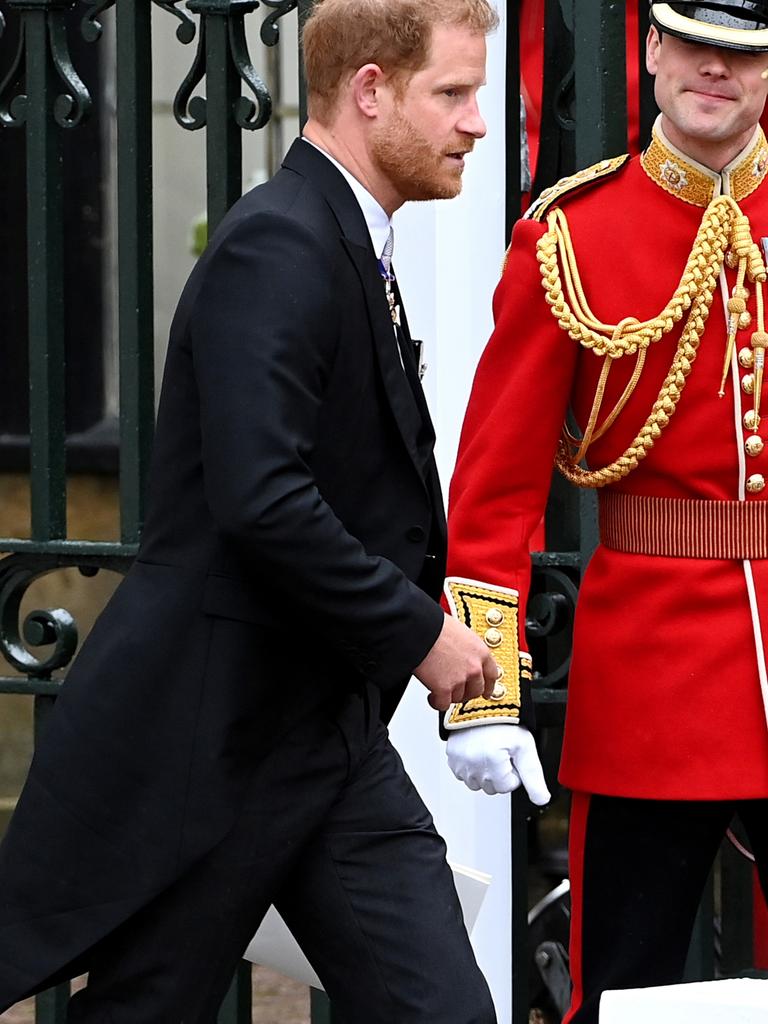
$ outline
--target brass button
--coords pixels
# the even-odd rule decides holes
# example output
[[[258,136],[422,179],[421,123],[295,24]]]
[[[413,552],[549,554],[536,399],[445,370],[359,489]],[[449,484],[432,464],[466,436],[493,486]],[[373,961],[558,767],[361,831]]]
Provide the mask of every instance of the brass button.
[[[484,640],[487,646],[493,648],[497,647],[502,643],[503,635],[498,629],[491,627],[486,632],[484,636]]]
[[[752,395],[754,391],[754,375],[751,373],[744,376],[741,381],[741,387],[743,392],[748,395]]]
[[[743,417],[743,422],[746,429],[750,431],[754,431],[758,429],[760,421],[760,417],[756,414],[754,409],[750,409]]]
[[[760,455],[763,451],[765,445],[763,439],[758,435],[751,435],[745,442],[745,449],[748,455],[755,457]]]
[[[738,353],[738,361],[741,367],[745,369],[752,369],[754,364],[754,355],[752,349],[748,347],[742,347]]]
[[[500,609],[496,608],[490,608],[486,614],[486,620],[489,625],[494,626],[500,626],[504,621],[504,616]]]
[[[761,474],[753,474],[746,480],[746,488],[748,492],[753,494],[761,492],[765,487],[765,477]]]
[[[491,699],[499,700],[506,696],[506,688],[501,682],[497,682],[495,685],[491,695]]]
[[[738,321],[738,325],[739,329],[745,330],[750,326],[752,321],[752,317],[749,311],[745,311],[739,315]]]

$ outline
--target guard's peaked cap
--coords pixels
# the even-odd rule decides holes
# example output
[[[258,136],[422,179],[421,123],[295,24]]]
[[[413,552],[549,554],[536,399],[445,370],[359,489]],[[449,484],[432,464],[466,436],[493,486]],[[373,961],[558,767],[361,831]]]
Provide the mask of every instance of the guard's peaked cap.
[[[768,0],[716,0],[716,2],[689,2],[651,3],[651,22],[659,30],[686,40],[750,52],[768,52]]]

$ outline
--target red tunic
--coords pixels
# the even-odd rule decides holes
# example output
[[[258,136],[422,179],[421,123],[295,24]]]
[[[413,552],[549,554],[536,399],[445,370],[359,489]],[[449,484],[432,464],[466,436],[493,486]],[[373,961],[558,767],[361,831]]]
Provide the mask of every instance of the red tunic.
[[[629,554],[599,545],[584,575],[576,614],[561,779],[570,789],[640,798],[711,799],[768,797],[765,643],[768,638],[768,564],[765,559],[747,561]],[[569,401],[582,428],[588,417],[603,361],[559,329],[544,298],[535,246],[546,225],[526,219],[517,224],[506,268],[494,298],[495,329],[478,368],[464,425],[449,507],[449,573],[518,590],[524,608],[530,577],[529,540],[541,518],[547,498],[555,449]],[[668,157],[685,171],[684,181],[662,169],[654,180],[635,157],[615,174],[558,200],[567,218],[587,300],[598,319],[615,324],[627,315],[649,320],[667,306],[685,268],[706,204],[693,205],[697,186],[733,193],[750,222],[755,241],[768,234],[768,151],[759,129],[746,151],[719,176],[669,148]],[[610,487],[627,494],[766,502],[768,489],[753,494],[744,490],[747,476],[768,473],[768,447],[756,457],[745,453],[746,430],[741,419],[753,403],[740,386],[745,373],[735,355],[724,398],[718,396],[727,339],[723,297],[716,293],[694,366],[670,423],[637,470]],[[645,422],[672,361],[680,326],[651,346],[639,384],[615,424],[589,450],[590,467],[604,466],[623,452]],[[621,394],[635,365],[634,357],[623,357],[612,368],[602,409],[609,411]],[[755,324],[755,293],[750,285],[753,326],[739,331],[736,348],[747,345]],[[735,271],[725,270],[729,293],[735,282]],[[768,415],[760,431],[768,436]]]

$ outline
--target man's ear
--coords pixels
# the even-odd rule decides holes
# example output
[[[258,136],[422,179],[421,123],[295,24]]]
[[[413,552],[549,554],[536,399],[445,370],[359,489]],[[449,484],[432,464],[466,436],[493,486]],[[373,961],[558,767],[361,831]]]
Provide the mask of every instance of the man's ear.
[[[646,68],[651,75],[656,75],[658,68],[658,52],[661,46],[661,36],[655,26],[651,26],[646,41]]]
[[[378,91],[383,85],[385,76],[378,64],[366,64],[357,71],[352,78],[350,83],[352,95],[355,103],[363,115],[370,118],[376,117],[380,112]]]

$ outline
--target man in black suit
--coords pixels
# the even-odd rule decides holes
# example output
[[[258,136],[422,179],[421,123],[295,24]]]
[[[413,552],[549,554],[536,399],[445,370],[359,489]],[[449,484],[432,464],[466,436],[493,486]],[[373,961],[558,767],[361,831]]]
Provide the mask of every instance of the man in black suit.
[[[219,228],[184,291],[173,323],[158,419],[148,520],[136,563],[96,625],[70,673],[0,853],[0,1009],[49,983],[88,970],[90,983],[69,1004],[71,1024],[211,1024],[239,958],[270,903],[275,903],[315,967],[347,1024],[492,1024],[495,1012],[467,940],[442,841],[388,739],[385,725],[413,672],[437,709],[491,691],[498,671],[483,642],[436,604],[443,578],[444,517],[432,450],[434,437],[390,260],[390,216],[404,201],[456,195],[466,154],[485,131],[475,97],[484,80],[485,36],[497,19],[485,0],[321,0],[306,27],[305,44],[311,118],[275,178],[240,199]]]

